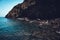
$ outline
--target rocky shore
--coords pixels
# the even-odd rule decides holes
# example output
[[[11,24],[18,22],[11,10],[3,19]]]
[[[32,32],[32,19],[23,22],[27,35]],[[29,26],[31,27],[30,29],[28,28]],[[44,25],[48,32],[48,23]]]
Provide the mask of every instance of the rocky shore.
[[[40,31],[33,31],[30,37],[30,40],[60,40],[60,18],[55,19],[51,20],[39,20],[41,19],[34,20],[30,20],[27,18],[21,18],[17,20],[25,19],[21,21],[23,21],[27,22],[31,24],[35,24],[39,29],[40,27]],[[27,39],[26,38],[26,40],[27,40]]]
[[[44,21],[46,20],[42,20],[36,21],[38,20],[32,20],[26,21],[27,19],[26,17],[25,20],[21,20],[19,19],[17,20],[5,18],[0,18],[0,40],[60,40],[60,22],[59,18],[54,20],[48,20]],[[3,19],[4,19],[4,20],[3,21]],[[48,24],[45,24],[46,23]]]
[[[21,33],[23,34],[25,34],[16,38],[20,38],[20,40],[60,40],[60,14],[58,13],[56,13],[56,0],[26,0],[21,4],[19,4],[13,7],[13,8],[6,16],[6,18],[15,19],[16,20],[17,19],[18,20],[23,22],[21,22],[20,22],[19,27],[21,27],[20,24],[22,23],[23,25],[21,26],[23,26],[23,30],[27,30],[28,32],[23,31],[23,33],[21,29]],[[28,34],[30,35],[25,35]],[[18,34],[20,34],[19,32]],[[17,24],[18,24],[18,23],[17,22]],[[35,30],[34,31],[34,29],[35,29]],[[14,36],[13,37],[14,39]]]
[[[51,25],[56,26],[60,26],[60,18],[58,18],[50,20],[43,20],[39,19],[35,20],[29,20],[29,19],[25,17],[26,18],[17,18],[18,20],[25,21],[31,23],[35,23],[41,25]]]

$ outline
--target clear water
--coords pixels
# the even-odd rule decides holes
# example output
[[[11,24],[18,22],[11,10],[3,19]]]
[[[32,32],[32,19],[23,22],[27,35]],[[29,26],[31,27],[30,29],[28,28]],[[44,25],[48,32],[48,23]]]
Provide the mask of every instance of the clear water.
[[[17,37],[17,40],[21,40],[27,36],[30,36],[31,35],[33,31],[38,31],[39,29],[40,28],[36,27],[36,25],[28,23],[28,22],[19,21],[17,20],[4,18],[0,17],[0,39],[2,40],[16,40]],[[24,35],[25,35],[25,36],[24,37]],[[8,37],[8,38],[7,39],[7,37]],[[22,37],[22,38],[21,39],[21,37]],[[2,38],[3,39],[1,39],[1,38]],[[12,38],[13,39],[11,39],[11,38]]]
[[[27,21],[22,21],[14,19],[12,19],[4,18],[0,17],[0,40],[60,40],[60,34],[56,33],[57,29],[60,29],[58,28],[52,28],[54,27],[47,25],[49,26],[44,25],[46,26],[39,26],[33,23],[25,22]]]

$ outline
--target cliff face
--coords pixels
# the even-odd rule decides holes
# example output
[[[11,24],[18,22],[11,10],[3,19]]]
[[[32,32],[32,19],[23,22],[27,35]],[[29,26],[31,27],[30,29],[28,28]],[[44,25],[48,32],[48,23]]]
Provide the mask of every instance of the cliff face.
[[[36,18],[43,19],[50,19],[59,18],[60,16],[59,17],[60,14],[58,13],[56,13],[56,0],[26,0],[21,4],[19,4],[14,7],[6,16],[8,18],[15,18],[26,17],[30,19],[38,19]]]

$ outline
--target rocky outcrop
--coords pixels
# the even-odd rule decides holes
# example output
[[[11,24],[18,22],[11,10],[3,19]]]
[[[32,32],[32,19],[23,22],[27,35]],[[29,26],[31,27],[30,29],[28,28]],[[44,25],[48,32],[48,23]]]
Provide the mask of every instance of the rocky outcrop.
[[[6,16],[8,18],[16,18],[20,15],[17,14],[20,12],[20,4],[16,5]]]
[[[56,0],[25,0],[24,2],[13,7],[13,8],[6,16],[6,18],[17,18],[26,17],[30,19],[39,19],[37,18],[42,19],[52,19],[59,18],[60,16],[59,17],[60,14],[58,13],[56,13]]]

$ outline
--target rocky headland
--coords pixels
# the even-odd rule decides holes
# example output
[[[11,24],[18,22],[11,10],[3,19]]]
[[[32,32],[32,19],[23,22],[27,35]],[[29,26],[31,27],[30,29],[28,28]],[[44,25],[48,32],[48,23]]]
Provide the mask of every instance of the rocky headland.
[[[60,18],[60,14],[58,13],[56,13],[56,0],[24,0],[24,2],[20,4],[18,4],[15,6],[13,8],[6,16],[6,18],[22,18],[27,17],[29,19],[51,19]]]
[[[60,14],[59,13],[56,13],[56,0],[24,0],[24,2],[13,7],[13,9],[6,15],[6,18],[17,19],[21,21],[22,21],[37,25],[37,27],[39,27],[40,29],[39,31],[33,31],[32,34],[29,40],[31,39],[31,40],[34,40],[34,39],[31,38],[35,38],[35,40],[40,40],[41,37],[41,40],[60,40]],[[26,40],[28,40],[27,38]],[[32,27],[32,26],[31,26]],[[28,37],[27,37],[28,38]]]

